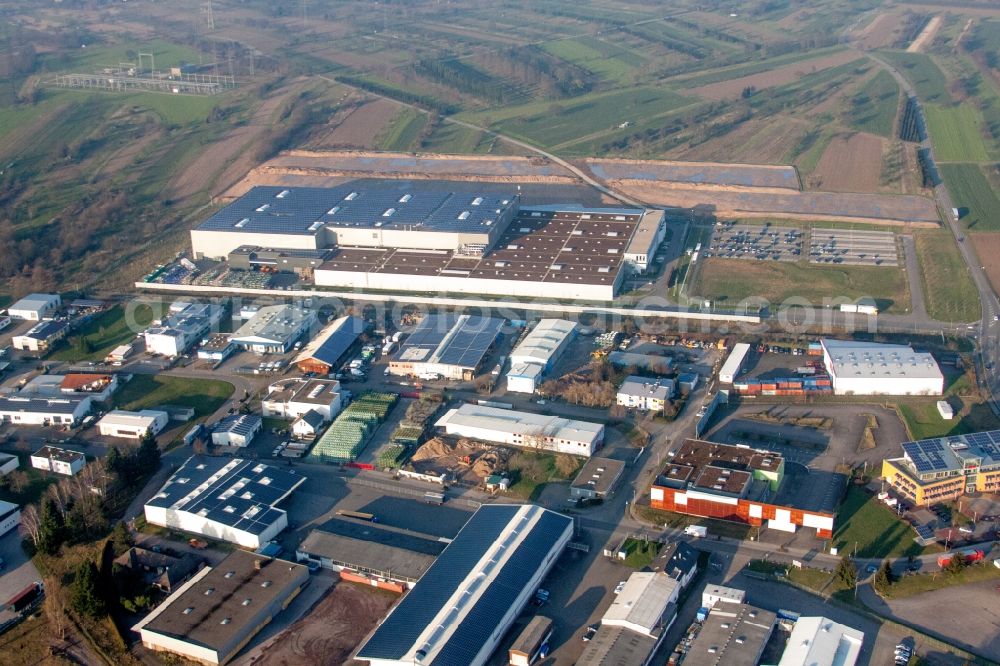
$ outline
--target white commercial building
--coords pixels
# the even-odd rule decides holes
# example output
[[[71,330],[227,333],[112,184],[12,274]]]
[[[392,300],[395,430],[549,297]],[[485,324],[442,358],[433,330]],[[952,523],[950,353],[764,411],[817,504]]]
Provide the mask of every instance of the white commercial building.
[[[15,349],[26,351],[43,352],[53,347],[58,341],[63,339],[69,331],[69,323],[65,321],[48,320],[40,322],[23,334],[12,337],[12,344]]]
[[[295,342],[305,334],[318,321],[315,311],[285,304],[261,308],[251,319],[234,333],[231,339],[233,344],[258,354],[273,353],[281,354],[290,350]]]
[[[211,438],[214,445],[242,448],[248,446],[256,435],[262,428],[262,418],[255,414],[241,414],[237,413],[228,416],[217,423],[212,432]]]
[[[719,379],[720,383],[729,384],[733,383],[742,370],[746,357],[750,350],[750,345],[746,343],[736,343],[719,372]]]
[[[448,434],[523,448],[556,452],[589,457],[602,445],[604,436],[604,425],[558,417],[470,404],[465,404],[458,408],[449,410],[436,424]]]
[[[113,410],[101,418],[97,424],[100,434],[106,436],[133,439],[142,439],[148,435],[155,435],[162,431],[169,423],[169,416],[167,412],[156,410],[142,410],[135,412],[120,410]]]
[[[147,329],[144,335],[147,351],[151,353],[171,357],[179,356],[185,353],[196,343],[218,325],[223,313],[223,307],[211,304],[198,304],[185,303],[177,304],[178,308],[171,307],[172,314],[160,323]]]
[[[801,617],[796,621],[778,666],[854,666],[860,654],[864,637],[863,632],[823,617]]]
[[[954,417],[954,410],[948,401],[944,400],[939,400],[936,404],[937,409],[942,419],[947,420],[952,420]]]
[[[5,422],[17,425],[62,425],[71,426],[75,425],[90,411],[92,399],[88,397],[43,398],[35,397],[23,397],[16,394],[9,397],[0,398],[0,423]]]
[[[682,587],[681,583],[662,572],[636,572],[631,575],[602,618],[602,625],[619,626],[650,636],[673,621],[675,610],[670,607],[676,603]]]
[[[180,466],[156,495],[144,505],[145,519],[150,523],[236,544],[242,547],[255,549],[275,538],[288,524],[286,512],[276,506],[307,480],[305,476],[289,470],[238,458],[193,456]]]
[[[544,374],[551,369],[555,362],[573,339],[577,326],[574,322],[558,319],[541,319],[510,354],[511,369],[507,375],[507,391],[534,393],[539,385]]]
[[[666,227],[664,211],[648,209],[643,212],[642,216],[625,252],[625,262],[640,274],[646,273],[653,262],[657,250],[664,240],[666,235]]]
[[[823,348],[824,364],[830,376],[835,394],[840,395],[942,395],[944,387],[944,377],[932,355],[926,352],[916,352],[908,345],[883,344],[825,339],[820,342]]]
[[[20,507],[16,504],[5,501],[0,501],[0,537],[17,528],[20,523],[20,516],[21,518]]]
[[[342,409],[341,385],[337,380],[292,378],[276,382],[268,387],[269,392],[262,402],[262,412],[264,417],[273,417],[289,419],[296,419],[311,411],[319,413],[325,421],[331,421]]]
[[[19,459],[17,455],[8,454],[4,453],[0,453],[0,477],[5,476],[15,470],[19,467]]]
[[[32,321],[39,321],[50,316],[61,307],[61,297],[57,294],[51,294],[33,293],[19,300],[8,308],[8,313],[11,318]]]
[[[712,608],[717,604],[744,604],[746,597],[746,592],[741,589],[718,585],[709,584],[704,589],[702,593],[702,606],[706,608]]]
[[[73,476],[83,469],[86,463],[85,455],[81,452],[49,446],[45,446],[30,455],[30,461],[33,468],[69,476]]]
[[[616,398],[618,406],[624,406],[647,411],[662,412],[674,397],[675,391],[675,383],[672,379],[659,378],[653,379],[636,376],[627,376],[618,390]]]
[[[356,658],[375,666],[411,666],[418,663],[424,666],[484,666],[553,566],[574,533],[571,518],[533,505],[500,505],[482,505],[414,586],[395,606],[357,653]]]

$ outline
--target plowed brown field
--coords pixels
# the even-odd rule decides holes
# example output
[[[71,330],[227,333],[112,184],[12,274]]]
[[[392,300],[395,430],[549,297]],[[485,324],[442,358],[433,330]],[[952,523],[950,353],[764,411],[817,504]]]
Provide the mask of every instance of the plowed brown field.
[[[883,149],[883,139],[875,135],[864,133],[837,135],[832,139],[807,182],[815,189],[840,192],[877,192],[879,188]]]

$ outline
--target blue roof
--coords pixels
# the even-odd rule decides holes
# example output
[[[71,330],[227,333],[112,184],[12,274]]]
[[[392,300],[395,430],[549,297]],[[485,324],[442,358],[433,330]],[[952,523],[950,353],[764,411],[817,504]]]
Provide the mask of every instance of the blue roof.
[[[260,416],[253,414],[245,414],[235,413],[224,418],[217,423],[213,431],[217,433],[227,432],[243,436],[249,435],[260,427],[262,420]]]
[[[404,597],[357,654],[358,659],[400,659],[416,647],[415,642],[459,588],[464,585],[481,559],[500,539],[523,506],[511,505],[488,505],[480,508],[432,565],[408,595]],[[542,512],[537,522],[516,546],[510,556],[470,608],[455,619],[451,634],[427,664],[463,666],[474,662],[477,655],[522,593],[525,585],[543,565],[553,546],[571,524],[571,518],[537,507],[529,509]]]
[[[469,232],[487,229],[498,218],[498,212],[516,204],[517,193],[496,187],[477,184],[475,188],[457,183],[397,180],[364,179],[329,188],[260,186],[255,187],[227,207],[213,215],[200,226],[199,230],[315,235],[325,227],[398,228],[418,228],[429,231]]]
[[[45,341],[68,327],[68,321],[53,320],[51,321],[44,321],[37,324],[24,334],[24,337],[42,341]]]
[[[147,505],[200,515],[208,519],[249,533],[260,534],[273,524],[285,511],[273,507],[307,478],[291,471],[248,460],[222,457],[192,456],[178,469],[155,496],[148,501]],[[201,492],[189,497],[194,490],[216,475],[220,475]],[[223,473],[227,465],[231,467]]]
[[[363,319],[352,316],[344,316],[332,323],[315,337],[296,358],[296,362],[313,359],[330,366],[335,366],[337,362],[367,328],[368,324]]]

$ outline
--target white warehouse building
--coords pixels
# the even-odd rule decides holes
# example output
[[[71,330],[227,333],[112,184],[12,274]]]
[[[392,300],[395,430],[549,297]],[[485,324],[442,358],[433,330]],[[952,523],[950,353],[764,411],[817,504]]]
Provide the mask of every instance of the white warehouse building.
[[[604,428],[601,424],[558,417],[470,404],[465,404],[458,408],[449,410],[436,424],[448,434],[523,448],[549,451],[589,457],[603,444]]]
[[[144,505],[145,519],[150,523],[236,544],[253,550],[274,539],[288,524],[286,511],[275,507],[305,482],[306,477],[289,470],[274,467],[255,461],[237,458],[193,456],[181,465],[156,495]]]
[[[156,410],[141,410],[137,412],[132,412],[121,410],[112,410],[99,420],[97,424],[100,434],[104,436],[118,437],[132,439],[141,439],[148,435],[155,435],[162,431],[168,424],[169,418],[168,412]]]
[[[944,388],[944,377],[937,363],[931,354],[926,352],[916,352],[908,345],[883,344],[825,339],[821,341],[825,366],[831,378],[834,393],[838,395],[942,395]]]
[[[511,368],[507,375],[507,390],[515,392],[535,393],[545,373],[550,370],[556,361],[573,339],[577,326],[574,322],[558,319],[541,319],[510,354]]]
[[[288,352],[296,341],[302,337],[317,321],[316,312],[293,305],[284,304],[260,308],[254,316],[233,334],[231,340],[233,344],[258,354],[273,353],[279,354]]]
[[[19,300],[8,308],[8,315],[13,319],[33,321],[40,321],[56,312],[61,306],[61,297],[57,294],[33,293]]]

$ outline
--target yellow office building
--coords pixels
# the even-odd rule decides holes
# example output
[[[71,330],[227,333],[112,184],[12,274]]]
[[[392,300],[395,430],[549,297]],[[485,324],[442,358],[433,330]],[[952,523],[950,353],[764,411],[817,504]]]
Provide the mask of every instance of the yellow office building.
[[[963,495],[980,492],[1000,493],[1000,430],[966,434],[903,443],[903,457],[883,460],[882,476],[886,482],[902,495],[908,498],[916,505],[924,505],[953,500]]]

